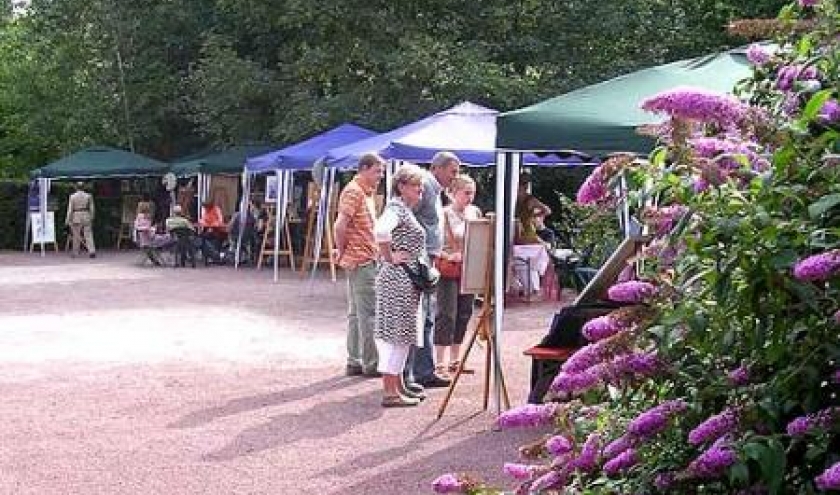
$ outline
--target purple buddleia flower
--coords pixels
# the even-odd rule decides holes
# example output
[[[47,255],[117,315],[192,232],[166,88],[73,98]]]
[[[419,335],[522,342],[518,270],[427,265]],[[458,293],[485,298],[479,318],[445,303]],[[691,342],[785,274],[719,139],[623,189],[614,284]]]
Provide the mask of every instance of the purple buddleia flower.
[[[840,269],[840,250],[833,250],[804,258],[797,262],[793,270],[794,277],[803,281],[823,281],[835,275]]]
[[[581,392],[591,389],[602,383],[602,368],[600,364],[579,372],[565,372],[561,371],[554,379],[551,386],[552,390],[558,392],[566,392],[568,393]]]
[[[818,114],[818,118],[821,122],[829,124],[837,122],[840,122],[840,103],[835,99],[828,99],[822,106]]]
[[[654,481],[654,485],[658,490],[664,491],[670,489],[673,485],[675,481],[676,477],[675,473],[671,472],[664,472],[656,475]]]
[[[561,371],[570,372],[578,372],[583,371],[603,362],[606,357],[606,352],[603,344],[596,342],[582,347],[569,357],[561,366]]]
[[[567,453],[573,450],[573,444],[569,439],[562,435],[556,435],[547,440],[545,445],[547,450],[554,456],[559,456]]]
[[[733,432],[737,428],[739,421],[738,413],[733,409],[727,409],[716,415],[710,417],[689,432],[688,439],[690,444],[695,446],[709,441],[716,440],[723,436]]]
[[[535,479],[531,485],[530,489],[532,493],[540,493],[541,491],[556,488],[560,488],[566,484],[566,474],[551,469],[550,471]]]
[[[520,463],[505,463],[503,467],[503,472],[507,475],[519,481],[529,480],[538,472],[543,468],[542,466],[522,464]]]
[[[609,315],[605,315],[590,320],[584,324],[581,330],[583,336],[592,343],[612,336],[626,329],[627,326]]]
[[[834,371],[832,375],[831,380],[833,384],[840,384],[840,369]]]
[[[626,450],[603,465],[603,469],[605,474],[609,476],[614,476],[629,469],[638,463],[638,461],[635,450],[631,448]]]
[[[435,493],[442,494],[454,494],[467,493],[469,488],[468,484],[459,479],[459,477],[453,474],[445,474],[440,476],[432,482],[432,488]]]
[[[591,433],[585,441],[577,458],[572,463],[572,467],[581,471],[586,472],[592,471],[596,466],[598,462],[601,441],[600,436],[596,433]]]
[[[695,153],[699,157],[714,159],[722,171],[726,172],[743,168],[742,162],[746,160],[752,170],[761,171],[768,169],[768,162],[758,152],[761,148],[757,143],[744,141],[711,137],[700,137],[689,140]]]
[[[728,373],[728,379],[730,383],[736,386],[743,386],[749,383],[750,379],[750,373],[747,367],[742,365]]]
[[[814,480],[818,489],[826,491],[827,490],[836,490],[840,489],[840,462],[837,462],[826,470]]]
[[[635,442],[633,438],[627,435],[622,435],[608,444],[603,451],[603,456],[607,459],[612,459],[633,446]]]
[[[648,377],[652,376],[658,372],[664,367],[656,352],[636,352],[615,357],[610,363],[612,378],[618,380],[623,377],[628,376],[632,378],[639,377]]]
[[[641,281],[628,281],[611,286],[608,290],[608,297],[611,301],[627,303],[642,303],[656,294],[656,288],[652,283]]]
[[[580,187],[577,193],[576,199],[579,204],[596,204],[610,198],[610,192],[608,186],[604,177],[602,168],[599,166],[588,176]]]
[[[816,68],[812,66],[807,67],[797,64],[781,67],[777,73],[776,88],[782,91],[789,91],[793,89],[794,85],[797,81],[801,82],[815,80],[818,78],[819,74]]]
[[[840,418],[840,407],[830,407],[808,415],[798,417],[788,423],[786,430],[787,434],[794,437],[803,436],[815,429],[819,429],[829,427]]]
[[[537,405],[531,404],[524,405],[504,412],[500,415],[497,421],[500,428],[505,429],[519,427],[529,427],[546,425],[552,423],[557,413],[558,409],[557,404],[550,403]]]
[[[813,7],[819,4],[821,0],[798,0],[798,4],[802,7],[804,8]]]
[[[756,66],[761,66],[765,64],[769,61],[771,57],[771,53],[763,45],[753,43],[748,47],[746,55],[749,62]]]
[[[724,128],[728,128],[740,122],[745,116],[747,107],[731,96],[698,88],[681,87],[662,92],[644,101],[640,107],[644,110],[655,113],[664,113],[672,117],[710,123],[715,123]]]
[[[650,410],[641,414],[631,421],[627,429],[630,434],[637,438],[644,440],[648,439],[653,436],[662,431],[668,426],[669,419],[668,415],[658,410]]]
[[[727,469],[736,462],[737,458],[736,454],[727,444],[724,439],[720,439],[708,449],[690,463],[687,469],[688,474],[694,477],[702,479],[711,479],[721,477]]]

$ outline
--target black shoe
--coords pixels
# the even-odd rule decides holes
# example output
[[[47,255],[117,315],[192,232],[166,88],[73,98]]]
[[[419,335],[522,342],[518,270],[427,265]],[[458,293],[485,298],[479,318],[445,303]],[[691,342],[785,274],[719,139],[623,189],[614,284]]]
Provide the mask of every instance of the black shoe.
[[[367,371],[363,371],[363,376],[370,378],[378,378],[383,377],[381,373],[374,369]]]
[[[425,400],[427,396],[424,392],[415,392],[406,388],[399,391],[400,395],[409,398],[413,399],[417,399],[421,401]]]
[[[93,259],[96,258],[96,254],[95,253],[91,253],[89,256],[89,258]]]
[[[346,376],[362,376],[364,373],[362,367],[357,365],[348,365],[346,366],[346,370],[345,372]]]
[[[417,394],[422,393],[425,391],[424,387],[419,384],[415,382],[405,382],[404,384],[404,388],[410,392]]]
[[[444,388],[450,386],[451,380],[441,377],[437,375],[433,375],[425,379],[418,381],[419,384],[426,388]]]

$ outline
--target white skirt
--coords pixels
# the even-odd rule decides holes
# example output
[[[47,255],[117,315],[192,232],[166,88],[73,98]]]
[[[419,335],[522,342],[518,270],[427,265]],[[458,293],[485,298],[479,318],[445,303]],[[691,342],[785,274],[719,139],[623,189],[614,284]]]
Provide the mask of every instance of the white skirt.
[[[377,371],[384,374],[395,375],[401,374],[404,370],[409,352],[410,346],[405,344],[398,344],[389,342],[376,338],[374,340],[378,355],[378,362]]]

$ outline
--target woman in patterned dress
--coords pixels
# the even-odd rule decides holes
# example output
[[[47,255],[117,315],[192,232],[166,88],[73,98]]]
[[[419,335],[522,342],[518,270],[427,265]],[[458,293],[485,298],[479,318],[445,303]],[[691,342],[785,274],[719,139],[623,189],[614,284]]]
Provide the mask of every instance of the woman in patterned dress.
[[[425,232],[410,209],[419,202],[423,192],[423,170],[415,165],[402,165],[395,174],[392,183],[392,196],[375,226],[375,237],[379,247],[382,263],[375,282],[376,304],[376,320],[374,339],[379,356],[378,370],[382,375],[384,393],[382,407],[404,407],[417,405],[423,396],[405,388],[402,382],[402,375],[411,345],[422,346],[422,319],[420,291],[413,285],[401,264],[406,264],[415,270],[419,259],[429,262],[425,246]]]

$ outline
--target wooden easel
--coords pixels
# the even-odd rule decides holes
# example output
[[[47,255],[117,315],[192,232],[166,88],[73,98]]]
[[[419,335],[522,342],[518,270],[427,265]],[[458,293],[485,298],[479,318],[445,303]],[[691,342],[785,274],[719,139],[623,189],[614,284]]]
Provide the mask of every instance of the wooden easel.
[[[258,258],[257,269],[261,269],[265,259],[274,256],[275,224],[275,210],[274,205],[267,205],[268,219],[261,244],[260,252]],[[291,241],[291,235],[288,216],[283,220],[281,226],[280,245],[276,256],[286,256],[292,271],[295,271],[295,267],[294,254]]]
[[[492,327],[495,313],[493,282],[494,278],[493,268],[494,264],[494,247],[491,242],[484,272],[485,280],[482,303],[475,329],[471,336],[459,361],[459,365],[438,411],[437,419],[442,418],[462,374],[471,351],[477,339],[481,339],[485,344],[485,354],[483,400],[483,410],[487,411],[489,404],[491,374],[495,368],[498,372],[498,378],[503,401],[506,409],[510,409],[510,401],[501,364],[497,359],[498,354],[497,345]]]
[[[337,213],[338,203],[337,186],[333,190],[329,203],[320,253],[314,253],[315,247],[315,239],[318,222],[318,208],[322,191],[313,181],[309,183],[307,217],[304,250],[301,265],[301,276],[306,277],[311,266],[316,263],[325,262],[329,263],[332,281],[336,283],[336,265],[332,255],[335,245],[333,230]]]

